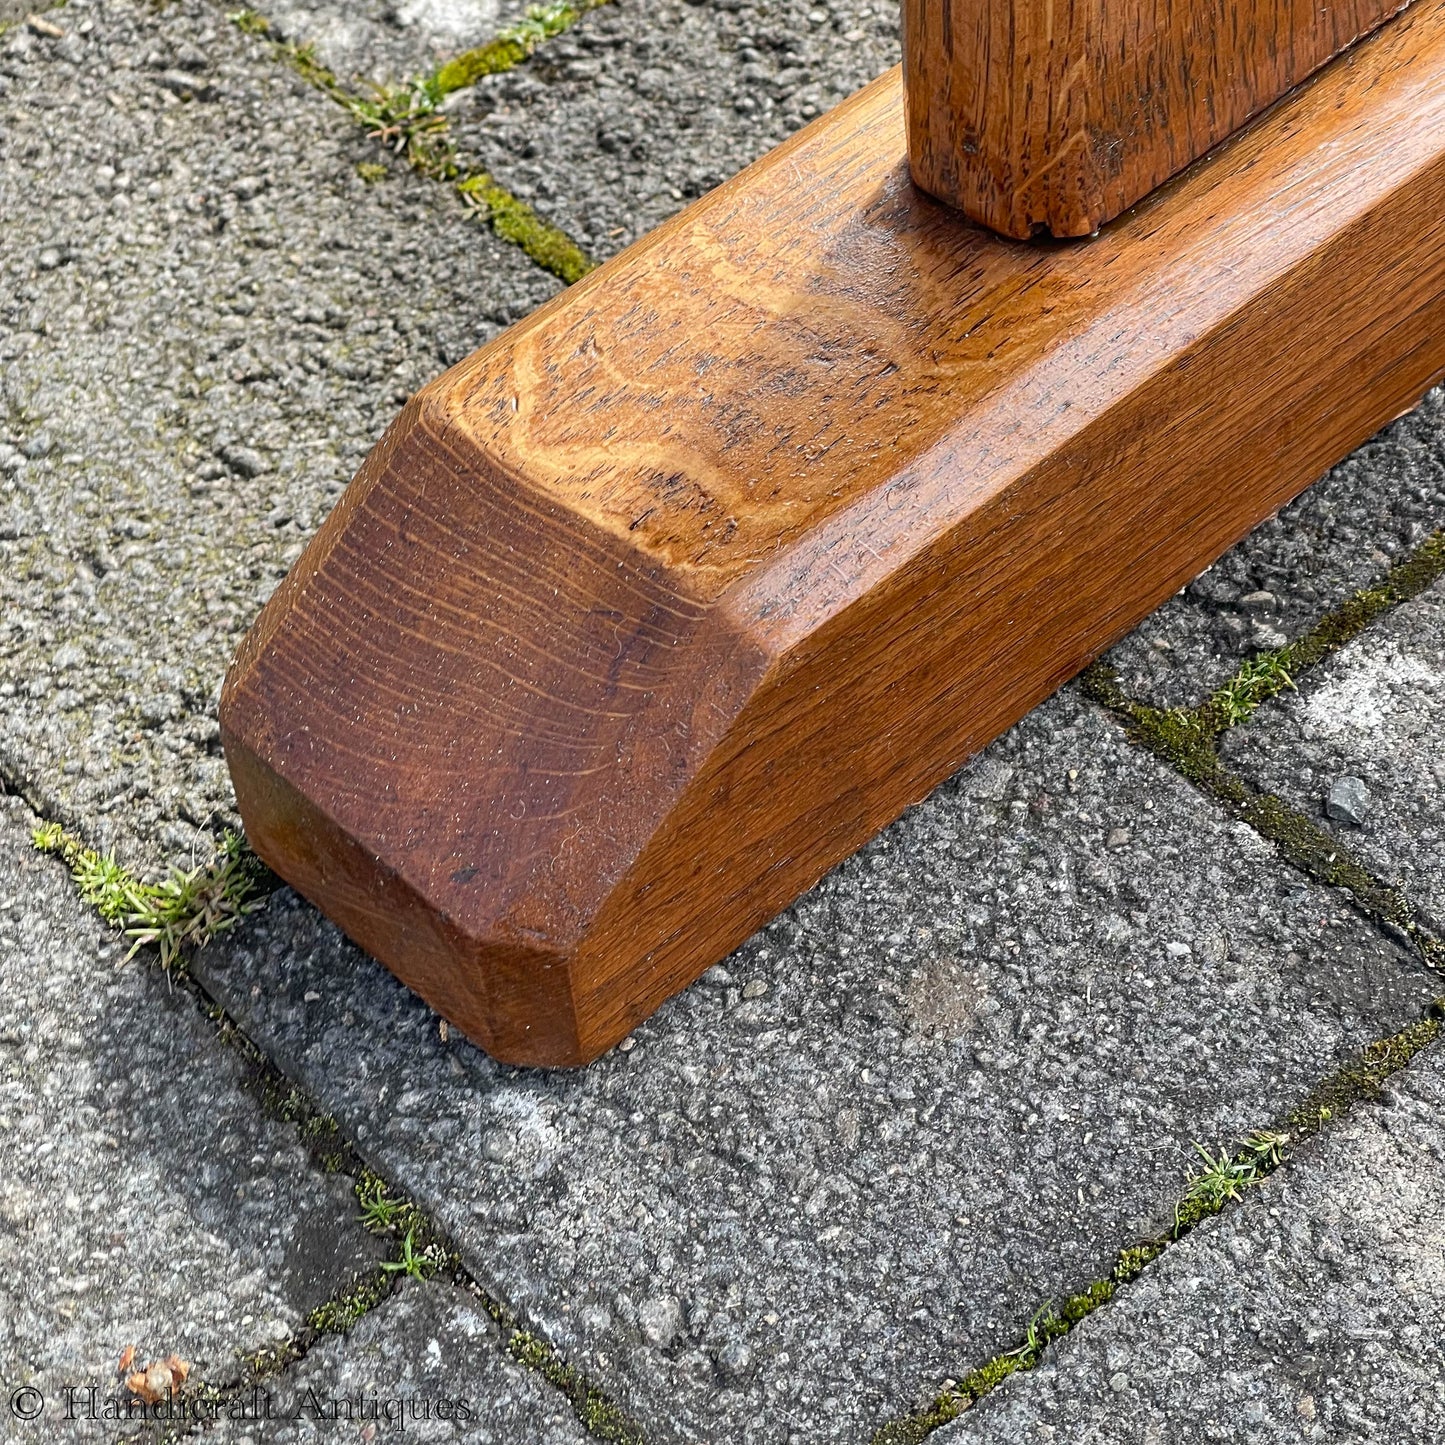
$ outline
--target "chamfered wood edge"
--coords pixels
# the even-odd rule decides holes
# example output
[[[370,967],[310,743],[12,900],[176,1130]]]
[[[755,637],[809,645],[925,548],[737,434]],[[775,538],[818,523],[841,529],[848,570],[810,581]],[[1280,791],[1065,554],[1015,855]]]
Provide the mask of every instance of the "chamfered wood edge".
[[[242,708],[248,682],[294,624],[321,567],[357,520],[366,488],[340,506],[241,652],[223,698],[223,728],[244,818],[264,857],[481,1044],[516,1062],[569,1063],[592,1058],[1122,633],[1196,571],[1423,391],[1442,368],[1445,145],[1437,143],[1408,179],[1309,257],[1129,390],[1106,412],[957,524],[932,535],[901,568],[805,609],[784,637],[761,621],[755,603],[770,588],[807,583],[809,538],[705,612],[721,645],[752,637],[751,665],[735,675],[720,726],[674,772],[644,839],[588,917],[559,943],[481,937],[464,929],[418,947],[438,900],[404,879],[405,865],[357,847],[326,806],[284,780],[260,714],[275,697]],[[326,818],[344,887],[313,862],[323,847],[283,825],[287,809]],[[387,455],[358,481],[394,468],[398,440],[424,408],[382,446]],[[516,987],[488,991],[471,974],[514,976]],[[413,920],[405,929],[377,921],[389,909]],[[1309,367],[1291,366],[1290,347],[1309,348]],[[651,562],[613,553],[616,563],[645,571]],[[293,722],[307,704],[300,692],[286,703]],[[1132,487],[1133,511],[1120,502],[1119,478]],[[358,893],[387,899],[381,907],[347,901]],[[1226,395],[1231,386],[1250,394],[1253,410]],[[680,697],[696,701],[697,671]]]

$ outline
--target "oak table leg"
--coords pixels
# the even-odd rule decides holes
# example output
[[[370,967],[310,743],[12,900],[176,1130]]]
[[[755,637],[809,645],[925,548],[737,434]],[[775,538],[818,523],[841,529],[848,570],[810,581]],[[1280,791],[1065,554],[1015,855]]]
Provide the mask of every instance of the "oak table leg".
[[[1445,0],[1422,0],[1089,242],[1028,244],[998,238],[924,195],[909,181],[900,75],[892,72],[432,383],[407,406],[256,623],[227,675],[222,733],[248,835],[263,858],[486,1049],[510,1061],[556,1064],[592,1059],[1087,662],[1232,543],[1418,396],[1445,369]]]
[[[1026,238],[1039,228],[1061,237],[1090,235],[1406,5],[1404,0],[1142,0],[903,0],[907,126],[914,178],[921,187],[1003,234]]]

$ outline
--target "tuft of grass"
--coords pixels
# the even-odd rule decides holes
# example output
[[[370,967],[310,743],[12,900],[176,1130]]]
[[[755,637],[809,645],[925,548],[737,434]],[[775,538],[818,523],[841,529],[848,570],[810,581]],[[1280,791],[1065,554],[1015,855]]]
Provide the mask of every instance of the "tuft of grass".
[[[1247,720],[1262,703],[1286,688],[1294,689],[1294,682],[1287,668],[1288,649],[1261,654],[1245,662],[1231,679],[1213,694],[1209,702],[1222,719],[1224,727],[1234,726]]]
[[[131,959],[142,947],[155,946],[163,969],[176,965],[188,950],[201,948],[260,906],[264,869],[239,836],[228,829],[212,862],[185,870],[175,866],[158,883],[145,883],[116,862],[113,854],[99,855],[57,824],[48,823],[34,829],[31,840],[38,851],[59,856],[69,868],[83,900],[133,942],[125,960]]]
[[[1295,641],[1249,659],[1199,710],[1215,735],[1248,719],[1261,705],[1295,684],[1294,679],[1346,645],[1386,612],[1420,594],[1445,574],[1445,529],[1432,534],[1407,559],[1393,566],[1379,584],[1360,590],[1320,618],[1310,630]]]
[[[382,1262],[380,1268],[389,1274],[401,1274],[423,1281],[436,1271],[440,1262],[432,1254],[429,1247],[416,1247],[416,1232],[414,1228],[407,1230],[401,1241],[398,1255],[395,1259]]]
[[[1218,1213],[1226,1204],[1241,1199],[1246,1190],[1258,1184],[1281,1163],[1287,1136],[1276,1131],[1259,1131],[1248,1138],[1233,1155],[1228,1155],[1220,1145],[1218,1155],[1212,1155],[1205,1146],[1196,1141],[1193,1146],[1204,1161],[1204,1169],[1190,1176],[1183,1195],[1176,1202],[1174,1212],[1174,1234],[1176,1238],[1208,1215]]]

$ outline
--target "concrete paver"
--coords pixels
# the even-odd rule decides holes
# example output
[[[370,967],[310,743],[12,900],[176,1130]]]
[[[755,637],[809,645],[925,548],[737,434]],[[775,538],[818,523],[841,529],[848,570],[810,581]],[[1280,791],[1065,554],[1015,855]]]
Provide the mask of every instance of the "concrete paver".
[[[219,1041],[191,997],[139,962],[121,965],[125,949],[78,898],[63,866],[34,852],[28,833],[35,819],[18,799],[0,796],[0,1135],[6,1140],[0,1178],[0,1432],[6,1440],[114,1439],[116,1426],[88,1416],[115,1395],[117,1359],[130,1344],[144,1363],[175,1352],[192,1365],[196,1380],[224,1383],[239,1374],[239,1356],[294,1335],[308,1314],[381,1257],[377,1243],[359,1226],[349,1181],[313,1166],[293,1126],[269,1120],[244,1084],[240,1056]],[[4,1408],[12,1390],[26,1388],[43,1396],[44,1412],[29,1421]]]
[[[263,1390],[243,1396],[244,1412],[221,1420],[205,1437],[214,1445],[309,1445],[319,1439],[399,1440],[474,1445],[582,1445],[590,1438],[563,1395],[505,1355],[499,1330],[484,1310],[461,1289],[437,1282],[406,1279],[398,1291],[361,1319],[347,1335],[323,1338],[285,1375],[266,1381]]]
[[[138,868],[209,851],[209,829],[228,819],[232,802],[214,712],[223,670],[245,629],[408,393],[556,290],[557,282],[471,220],[445,189],[402,171],[370,186],[355,171],[378,148],[337,108],[202,0],[179,0],[161,10],[120,0],[66,6],[67,40],[46,40],[23,29],[0,41],[0,536],[0,771],[47,815],[84,828],[90,840]]]
[[[1438,582],[1418,598],[1398,608],[1257,712],[1247,725],[1227,734],[1222,753],[1229,766],[1285,799],[1333,835],[1379,877],[1400,887],[1425,914],[1434,931],[1445,937],[1445,582]],[[1335,808],[1329,807],[1332,789],[1336,790]]]
[[[1282,867],[1269,845],[1219,815],[1069,690],[1042,708],[636,1032],[633,1044],[576,1073],[503,1069],[454,1036],[444,1042],[436,1016],[290,894],[196,959],[196,967],[252,1034],[458,1242],[474,1274],[643,1422],[650,1439],[857,1439],[930,1394],[942,1379],[1008,1345],[1041,1302],[1108,1272],[1119,1248],[1167,1227],[1196,1139],[1215,1145],[1265,1125],[1365,1042],[1409,1022],[1440,984],[1332,895]]]
[[[1437,1438],[1445,1411],[1445,1354],[1439,1325],[1445,1294],[1445,1056],[1437,1046],[1392,1080],[1386,1099],[1318,1140],[1304,1159],[1262,1183],[1240,1208],[1206,1223],[1050,1350],[1043,1365],[1010,1379],[937,1437],[938,1445],[1113,1445],[1122,1441],[1190,1445],[1194,1442],[1376,1442],[1380,1445],[1410,1445]]]

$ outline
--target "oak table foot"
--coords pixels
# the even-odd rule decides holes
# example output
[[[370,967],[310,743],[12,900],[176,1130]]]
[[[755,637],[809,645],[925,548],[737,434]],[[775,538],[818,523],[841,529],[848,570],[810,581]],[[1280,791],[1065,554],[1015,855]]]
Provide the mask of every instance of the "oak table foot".
[[[915,189],[908,177],[899,75],[892,72],[432,383],[408,405],[259,618],[231,668],[222,699],[222,733],[248,835],[263,859],[484,1048],[510,1062],[576,1065],[600,1053],[1105,648],[1236,540],[1420,395],[1445,368],[1445,0],[1422,0],[1089,242],[1018,243],[982,231]]]

